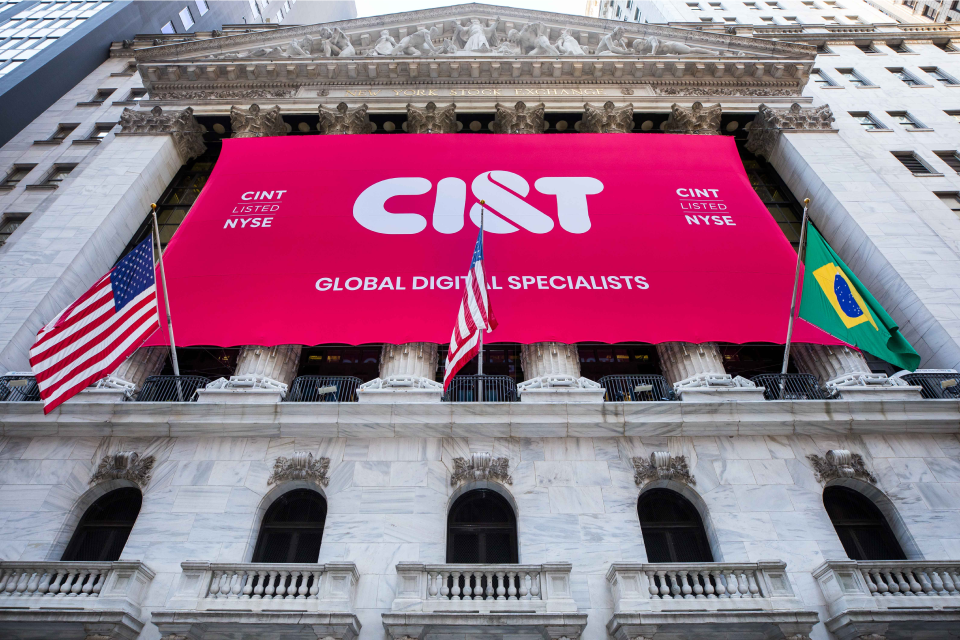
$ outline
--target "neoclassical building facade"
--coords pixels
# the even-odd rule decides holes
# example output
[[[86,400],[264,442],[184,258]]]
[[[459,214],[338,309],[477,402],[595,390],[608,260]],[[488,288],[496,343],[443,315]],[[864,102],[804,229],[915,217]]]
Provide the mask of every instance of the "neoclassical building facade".
[[[881,640],[960,638],[960,303],[960,81],[954,46],[960,35],[950,24],[781,25],[637,24],[477,4],[306,26],[247,25],[185,36],[145,36],[112,45],[109,60],[0,150],[0,364],[7,375],[0,377],[0,638],[231,640],[247,639],[423,640],[439,638]],[[147,214],[156,203],[161,247],[168,243],[206,183],[226,137],[413,134],[476,135],[726,135],[734,138],[750,182],[790,242],[797,245],[804,197],[813,223],[889,312],[923,360],[913,375],[848,348],[797,344],[789,375],[779,376],[782,346],[714,344],[488,344],[481,378],[468,366],[447,394],[437,382],[445,345],[247,345],[180,348],[178,380],[163,348],[140,348],[114,375],[44,416],[26,358],[37,330],[152,232]]]

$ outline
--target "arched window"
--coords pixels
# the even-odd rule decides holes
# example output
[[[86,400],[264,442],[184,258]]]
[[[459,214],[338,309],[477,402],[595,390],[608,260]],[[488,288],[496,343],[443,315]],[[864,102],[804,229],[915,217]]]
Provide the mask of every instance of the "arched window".
[[[326,501],[318,492],[308,489],[298,489],[283,494],[268,509],[263,521],[252,561],[256,563],[314,563],[318,561],[327,509]]]
[[[901,560],[907,558],[883,514],[872,501],[857,491],[846,487],[830,486],[823,491],[823,502],[829,516],[847,554],[853,560]]]
[[[118,561],[141,508],[142,498],[140,491],[134,488],[123,488],[109,492],[101,497],[85,512],[62,557],[61,561]]]
[[[508,501],[494,491],[479,489],[461,495],[451,508],[448,518],[447,562],[479,564],[518,563],[516,517]]]
[[[652,489],[642,494],[638,502],[638,511],[641,528],[648,559],[652,563],[687,562],[714,562],[701,518],[695,507],[685,498],[678,493],[668,489]]]

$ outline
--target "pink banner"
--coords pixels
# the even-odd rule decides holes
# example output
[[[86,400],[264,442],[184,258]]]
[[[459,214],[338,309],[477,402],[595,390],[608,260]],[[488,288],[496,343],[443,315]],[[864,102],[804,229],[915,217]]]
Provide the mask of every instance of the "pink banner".
[[[210,180],[164,253],[177,345],[200,345],[449,342],[478,229],[481,199],[485,200],[485,258],[490,296],[499,324],[486,342],[591,341],[784,343],[796,254],[749,184],[732,138],[720,136],[579,134],[561,135],[386,135],[380,134],[227,140]],[[840,345],[839,341],[802,321],[797,321],[795,341]],[[166,344],[166,331],[158,331],[148,344]]]

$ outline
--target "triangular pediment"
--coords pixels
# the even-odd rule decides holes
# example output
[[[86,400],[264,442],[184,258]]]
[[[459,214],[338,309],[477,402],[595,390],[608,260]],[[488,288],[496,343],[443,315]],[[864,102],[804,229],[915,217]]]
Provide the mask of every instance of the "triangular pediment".
[[[388,59],[426,58],[444,60],[502,58],[609,58],[726,59],[731,62],[741,59],[812,61],[816,53],[813,46],[651,24],[634,24],[573,15],[472,3],[319,24],[272,29],[140,49],[135,53],[139,63],[211,63],[237,61],[344,61],[348,58],[361,63],[378,63]]]

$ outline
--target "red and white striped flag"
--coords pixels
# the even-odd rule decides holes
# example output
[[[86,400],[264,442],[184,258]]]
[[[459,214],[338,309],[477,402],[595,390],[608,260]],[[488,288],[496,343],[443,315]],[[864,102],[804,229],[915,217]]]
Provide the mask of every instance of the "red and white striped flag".
[[[109,375],[159,327],[153,241],[152,236],[141,243],[77,300],[60,313],[38,332],[36,342],[30,350],[30,361],[47,413],[91,384]]]
[[[487,290],[483,262],[483,230],[481,226],[471,264],[445,364],[444,390],[446,390],[456,373],[471,359],[478,353],[481,334],[483,330],[491,331],[496,328],[497,322],[493,314]]]

